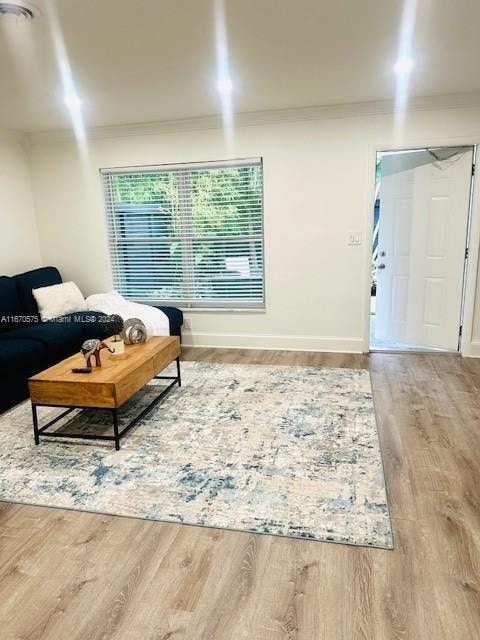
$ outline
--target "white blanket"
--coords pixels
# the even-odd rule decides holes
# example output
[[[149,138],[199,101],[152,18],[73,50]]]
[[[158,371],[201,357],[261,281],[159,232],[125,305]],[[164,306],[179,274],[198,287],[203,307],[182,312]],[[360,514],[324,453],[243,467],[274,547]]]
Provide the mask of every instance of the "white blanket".
[[[169,321],[167,315],[157,308],[148,305],[136,303],[127,300],[116,291],[111,292],[91,295],[86,298],[86,302],[88,310],[101,312],[109,315],[116,314],[122,317],[124,321],[131,318],[138,318],[143,321],[147,329],[148,335],[166,336],[170,335]]]

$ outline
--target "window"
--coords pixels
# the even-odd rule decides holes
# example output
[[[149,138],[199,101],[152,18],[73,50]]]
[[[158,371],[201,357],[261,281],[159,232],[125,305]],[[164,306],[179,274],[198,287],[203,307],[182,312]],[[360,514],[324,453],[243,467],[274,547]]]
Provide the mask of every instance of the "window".
[[[183,307],[264,308],[263,211],[263,180],[261,159],[242,161],[102,170],[104,185],[114,286],[127,298],[150,303],[172,304]]]

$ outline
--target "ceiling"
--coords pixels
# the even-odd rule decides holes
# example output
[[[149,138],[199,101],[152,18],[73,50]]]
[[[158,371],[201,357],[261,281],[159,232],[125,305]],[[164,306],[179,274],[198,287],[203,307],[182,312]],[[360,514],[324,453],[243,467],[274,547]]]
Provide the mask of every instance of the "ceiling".
[[[222,108],[216,88],[215,0],[52,0],[87,124],[93,126],[160,121],[218,114]],[[241,112],[392,99],[395,94],[395,76],[391,69],[397,59],[402,17],[401,0],[225,0],[226,27],[235,112]],[[69,113],[63,101],[64,92],[52,41],[51,16],[46,0],[34,1],[42,14],[29,24],[0,19],[0,127],[28,131],[55,129],[69,127]],[[476,0],[419,0],[412,46],[415,67],[411,76],[410,95],[419,96],[476,92],[480,90],[480,39],[477,32],[480,21],[480,2]]]

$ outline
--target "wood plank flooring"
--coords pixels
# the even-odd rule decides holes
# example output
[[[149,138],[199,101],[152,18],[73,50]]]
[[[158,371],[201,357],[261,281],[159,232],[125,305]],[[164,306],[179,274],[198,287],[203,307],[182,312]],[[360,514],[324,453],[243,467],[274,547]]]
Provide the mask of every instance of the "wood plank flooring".
[[[369,368],[371,372],[395,538],[395,550],[389,551],[193,527],[62,510],[0,503],[0,640],[407,640],[477,640],[480,636],[480,361],[452,356],[376,354],[370,356],[267,351],[184,349],[184,359],[241,363],[267,363]]]

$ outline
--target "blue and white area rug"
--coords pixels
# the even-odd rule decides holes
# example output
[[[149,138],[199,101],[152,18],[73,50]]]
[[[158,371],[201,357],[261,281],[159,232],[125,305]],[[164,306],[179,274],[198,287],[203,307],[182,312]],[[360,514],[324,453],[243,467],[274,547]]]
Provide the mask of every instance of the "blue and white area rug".
[[[112,443],[42,438],[40,446],[34,446],[29,402],[23,403],[0,417],[0,500],[269,534],[384,548],[392,548],[392,534],[369,374],[366,370],[284,366],[231,365],[184,362],[182,389],[176,388],[122,440],[120,452],[115,451]],[[111,431],[111,417],[107,412],[90,410],[65,418],[69,429]],[[149,385],[123,407],[123,419],[130,420],[157,390]],[[59,409],[39,408],[41,423],[56,415]]]

